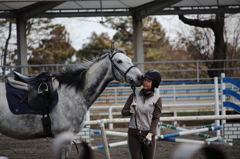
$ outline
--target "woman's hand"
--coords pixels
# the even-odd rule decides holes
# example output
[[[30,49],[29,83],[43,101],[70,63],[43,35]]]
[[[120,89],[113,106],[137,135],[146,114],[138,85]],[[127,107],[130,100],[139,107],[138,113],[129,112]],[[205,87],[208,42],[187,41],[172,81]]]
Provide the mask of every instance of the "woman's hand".
[[[130,113],[135,113],[136,106],[136,102],[133,102],[131,106],[130,107]]]
[[[153,134],[152,133],[148,133],[146,137],[147,141],[151,142],[152,140],[152,136]]]

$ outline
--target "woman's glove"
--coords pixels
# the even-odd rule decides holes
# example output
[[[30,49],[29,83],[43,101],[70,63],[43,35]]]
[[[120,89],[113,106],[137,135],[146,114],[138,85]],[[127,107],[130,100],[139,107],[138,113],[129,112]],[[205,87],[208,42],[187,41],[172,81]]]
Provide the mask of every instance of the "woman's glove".
[[[135,113],[136,106],[136,102],[133,102],[131,106],[130,107],[130,113]]]
[[[152,140],[152,136],[153,134],[152,133],[148,133],[146,137],[147,141],[151,142]]]
[[[144,143],[146,144],[144,145],[151,146],[152,136],[153,134],[152,133],[148,133],[146,137],[146,139]]]

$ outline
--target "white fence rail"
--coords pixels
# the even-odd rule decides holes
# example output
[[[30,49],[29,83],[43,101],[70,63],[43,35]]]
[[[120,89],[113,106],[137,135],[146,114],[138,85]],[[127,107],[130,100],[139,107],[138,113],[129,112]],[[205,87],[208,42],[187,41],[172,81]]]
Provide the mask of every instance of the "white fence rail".
[[[215,108],[215,103],[194,103],[192,104],[163,104],[163,109],[162,113],[172,113],[173,115],[173,117],[178,117],[178,113],[183,112],[205,112],[209,111],[214,112]],[[121,114],[121,108],[122,110],[123,106],[91,106],[89,112],[89,117],[87,118],[91,119],[91,116],[95,116],[96,115],[101,116],[105,116],[109,119],[114,119],[114,116],[120,116]],[[113,125],[111,122],[109,125],[109,129],[113,129]],[[227,108],[228,112],[229,111],[233,110],[231,108]],[[173,124],[176,125],[177,123],[175,120]],[[93,112],[92,114],[93,110],[97,110],[94,113]],[[240,104],[240,102],[238,103],[235,104]],[[218,105],[221,106],[221,104]],[[221,112],[221,109],[220,110]]]
[[[207,84],[185,85],[178,85],[160,86],[159,89],[160,95],[162,98],[163,108],[162,113],[172,113],[174,117],[177,117],[179,112],[205,112],[210,111],[216,114],[216,108],[219,108],[217,112],[221,111],[221,102],[217,102],[221,97],[221,84],[217,84],[217,78],[214,84]],[[127,98],[132,92],[129,87],[117,87],[113,88],[106,88],[105,90],[90,109],[90,116],[98,115],[101,116],[106,116],[110,119],[113,119],[115,115],[117,117],[121,116],[121,110],[126,102]],[[240,89],[231,84],[226,84],[226,88],[240,93]],[[226,98],[226,99],[237,104],[240,104],[240,101],[230,96]],[[114,126],[110,123],[109,127],[111,130]],[[234,109],[229,108],[225,108],[229,111],[231,111]],[[178,123],[174,122],[174,126]],[[98,103],[100,101],[103,103]],[[108,96],[105,95],[108,94]]]
[[[215,88],[214,84],[197,84],[193,85],[160,85],[159,89],[159,93],[162,98],[164,104],[184,104],[190,101],[194,101],[191,103],[194,103],[197,99],[198,103],[200,102],[211,103],[214,101],[215,95]],[[116,106],[123,105],[132,91],[130,87],[107,87],[93,105],[93,106],[100,105],[114,105]],[[229,89],[239,92],[239,88],[236,87],[230,84],[226,84],[226,88]],[[227,97],[227,100],[231,100],[231,102],[235,102],[235,98]],[[218,90],[219,94],[220,94],[221,89],[220,91],[220,86],[222,85],[218,84]],[[137,91],[141,90],[140,89],[139,87]]]

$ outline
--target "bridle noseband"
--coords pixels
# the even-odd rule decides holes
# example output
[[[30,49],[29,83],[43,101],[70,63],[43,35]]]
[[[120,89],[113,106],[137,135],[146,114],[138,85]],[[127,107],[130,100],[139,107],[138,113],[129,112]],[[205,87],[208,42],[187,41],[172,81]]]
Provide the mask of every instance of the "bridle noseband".
[[[129,71],[134,67],[137,67],[134,65],[129,67],[125,73],[123,72],[125,71],[123,71],[118,67],[117,66],[113,61],[113,59],[112,61],[113,57],[119,52],[116,52],[112,54],[112,55],[111,57],[109,53],[109,58],[111,62],[112,65],[118,70],[120,74],[124,76],[124,80],[127,82],[126,76]],[[115,79],[117,80],[116,76],[115,75],[113,70],[112,68],[112,72]]]

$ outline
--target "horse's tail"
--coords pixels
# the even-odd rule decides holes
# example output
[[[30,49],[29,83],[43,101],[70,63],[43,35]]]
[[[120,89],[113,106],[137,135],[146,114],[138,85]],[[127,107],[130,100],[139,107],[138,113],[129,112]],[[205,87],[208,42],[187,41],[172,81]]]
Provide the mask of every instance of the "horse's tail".
[[[52,151],[53,159],[59,159],[61,155],[62,149],[64,145],[68,145],[71,144],[72,139],[74,136],[75,135],[71,132],[64,132],[60,134],[53,140],[52,147]],[[93,158],[93,153],[92,149],[88,144],[88,143],[82,141],[82,151],[83,149],[81,156],[79,156],[79,158],[84,159],[93,159],[94,157]]]

